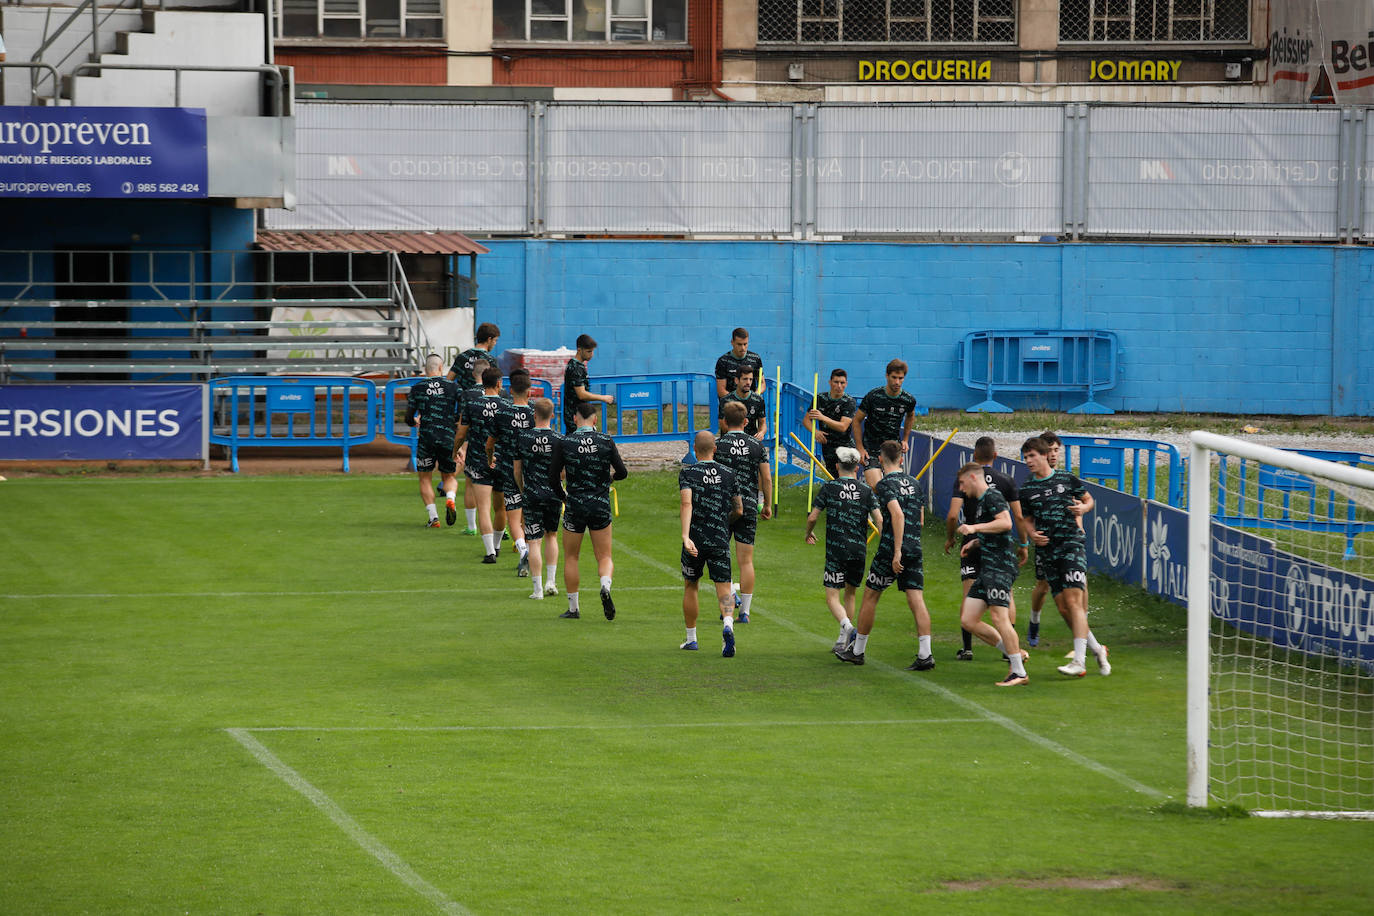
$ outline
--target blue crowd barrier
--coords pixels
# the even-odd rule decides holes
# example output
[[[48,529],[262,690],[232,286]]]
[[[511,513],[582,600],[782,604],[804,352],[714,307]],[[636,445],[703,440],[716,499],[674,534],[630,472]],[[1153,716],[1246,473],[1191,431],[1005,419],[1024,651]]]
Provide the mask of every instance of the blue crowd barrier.
[[[683,441],[686,447],[684,462],[693,463],[692,441],[699,430],[718,431],[718,412],[714,376],[702,373],[673,374],[632,375],[592,377],[588,381],[588,391],[597,394],[609,394],[615,398],[615,405],[601,404],[601,429],[621,442]],[[703,424],[697,414],[697,404],[706,405],[707,416]]]
[[[1102,484],[1115,482],[1117,490],[1163,502],[1175,507],[1183,507],[1186,491],[1185,462],[1179,450],[1171,444],[1148,439],[1064,435],[1060,437],[1063,445],[1062,465],[1080,478]],[[1157,497],[1157,486],[1161,469],[1168,471],[1162,497]]]
[[[985,401],[968,408],[968,412],[1011,413],[1012,409],[994,399],[996,392],[1020,393],[1036,395],[1084,392],[1088,398],[1085,402],[1069,409],[1069,413],[1110,414],[1113,410],[1096,402],[1096,394],[1116,386],[1119,348],[1116,335],[1112,332],[1092,330],[1005,330],[971,332],[962,339],[958,355],[963,385],[986,394]]]
[[[212,432],[208,441],[229,447],[232,471],[238,472],[238,452],[240,448],[271,446],[305,447],[336,446],[343,450],[343,471],[349,471],[349,448],[374,441],[377,388],[370,380],[341,377],[291,377],[243,376],[210,379],[210,397],[216,417],[222,416],[228,433]],[[358,400],[362,401],[361,420],[352,419]]]
[[[408,447],[410,451],[409,466],[412,471],[416,469],[416,453],[418,445],[418,429],[405,424],[405,396],[414,385],[424,377],[417,377],[392,379],[386,384],[377,404],[378,413],[376,419],[378,431],[388,442]],[[530,398],[545,397],[555,401],[555,422],[558,417],[558,399],[554,398],[553,386],[545,379],[531,378]],[[508,390],[509,378],[503,378],[502,387]]]
[[[812,443],[811,432],[806,423],[805,416],[811,407],[813,398],[812,392],[789,382],[784,382],[781,387],[782,406],[779,428],[776,432],[783,447],[788,464],[801,467],[800,473],[806,476],[809,462],[804,450],[798,447],[789,434],[794,433],[809,449]],[[930,408],[917,405],[914,410],[915,416],[927,416]],[[816,458],[821,458],[821,447],[818,443],[815,450]]]

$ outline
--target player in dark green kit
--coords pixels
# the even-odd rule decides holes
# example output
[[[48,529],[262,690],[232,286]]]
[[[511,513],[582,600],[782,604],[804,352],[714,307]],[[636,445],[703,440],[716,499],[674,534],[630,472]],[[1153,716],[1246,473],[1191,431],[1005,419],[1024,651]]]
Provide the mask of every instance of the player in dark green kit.
[[[808,427],[815,430],[816,440],[821,446],[821,457],[832,478],[838,478],[836,454],[837,449],[854,445],[851,428],[857,405],[853,398],[846,394],[847,374],[844,369],[838,368],[831,371],[828,392],[818,393],[815,407],[806,413],[805,418]]]
[[[736,545],[736,555],[740,568],[739,623],[748,623],[755,586],[754,544],[760,508],[757,494],[772,492],[767,451],[758,440],[745,432],[745,405],[734,400],[721,407],[722,424],[727,431],[715,443],[715,460],[731,471],[737,484],[744,512],[731,526],[731,535]],[[762,506],[762,518],[771,518],[771,505],[765,500]],[[741,381],[742,386],[748,384],[746,375]]]
[[[730,532],[732,523],[745,514],[739,494],[739,485],[731,471],[715,460],[716,440],[710,432],[704,430],[697,433],[693,444],[696,463],[684,466],[679,473],[680,513],[682,543],[681,566],[684,580],[683,609],[686,638],[679,648],[693,651],[698,649],[696,626],[699,613],[698,584],[703,572],[707,572],[714,584],[722,619],[723,657],[733,657],[735,653],[731,591]]]
[[[587,364],[595,354],[597,343],[590,335],[582,334],[576,339],[576,355],[569,360],[565,368],[563,387],[563,422],[565,435],[571,433],[578,425],[576,409],[579,404],[586,402],[614,403],[614,398],[610,395],[591,393],[588,388],[589,380]]]
[[[1027,640],[1029,645],[1033,647],[1038,644],[1041,613],[1045,599],[1049,596],[1050,592],[1043,563],[1045,551],[1037,548],[1034,555],[1034,567],[1035,583],[1031,596],[1031,606]],[[1045,431],[1039,435],[1049,448],[1048,459],[1051,471],[1056,473],[1062,448],[1062,442],[1054,431]],[[1078,522],[1082,528],[1082,516]]]
[[[613,569],[612,550],[612,515],[609,490],[612,480],[623,480],[628,474],[613,438],[595,429],[600,410],[593,402],[581,402],[576,409],[577,429],[555,443],[549,474],[550,486],[564,496],[563,549],[565,556],[564,579],[570,608],[560,617],[576,619],[580,617],[579,596],[580,573],[578,565],[583,534],[589,529],[598,569],[601,601],[606,620],[614,620],[616,611],[611,594]],[[559,477],[566,472],[566,495]]]
[[[753,390],[761,394],[764,390],[764,381],[762,373],[763,364],[760,355],[748,349],[749,339],[749,331],[741,326],[732,330],[731,339],[731,350],[720,357],[716,362],[715,369],[716,386],[718,401],[723,401],[728,394],[736,390],[738,379],[744,375],[754,376]]]
[[[881,524],[876,500],[871,490],[855,477],[860,461],[857,449],[843,445],[836,450],[837,474],[820,488],[806,523],[805,544],[816,544],[814,529],[822,510],[826,513],[826,542],[825,563],[822,580],[828,608],[840,626],[840,632],[832,651],[839,653],[853,640],[856,592],[865,575],[868,521]]]
[[[500,331],[497,325],[485,321],[477,327],[475,334],[475,346],[461,352],[455,360],[448,373],[448,378],[457,382],[464,387],[474,384],[480,385],[480,371],[475,364],[480,359],[492,366],[496,365],[494,350],[500,336]]]
[[[864,480],[872,488],[882,476],[878,455],[882,442],[890,440],[899,442],[904,455],[908,447],[908,436],[914,417],[915,399],[901,388],[908,369],[907,364],[899,359],[893,359],[886,366],[886,385],[871,390],[864,396],[854,415],[853,425],[854,433],[865,468]]]
[[[475,358],[472,364],[474,372],[478,380],[475,384],[469,385],[460,378],[455,381],[461,388],[459,412],[460,419],[469,405],[481,400],[485,392],[480,380],[481,373],[492,366],[491,360],[486,356],[480,356]],[[476,490],[472,485],[464,486],[464,506],[466,521],[464,534],[475,535],[480,534],[477,518]],[[455,459],[460,466],[466,467],[466,456],[467,446],[465,441],[454,451]],[[453,372],[449,371],[451,380]]]
[[[558,531],[562,509],[561,499],[551,486],[550,473],[555,445],[563,438],[550,427],[554,409],[552,401],[540,397],[532,402],[534,427],[521,433],[513,464],[513,476],[522,493],[524,530],[529,548],[530,569],[533,588],[529,598],[536,599],[558,594],[554,580],[558,558]]]
[[[502,493],[507,521],[518,553],[517,576],[529,576],[528,548],[525,536],[523,514],[523,498],[514,476],[514,462],[519,450],[521,433],[533,427],[533,412],[528,402],[528,393],[531,385],[529,373],[522,368],[511,372],[510,381],[511,401],[501,400],[486,445],[486,451],[494,473],[494,493]]]
[[[966,552],[977,546],[980,552],[979,572],[963,601],[961,609],[961,625],[987,644],[994,646],[1010,659],[1010,671],[1006,678],[998,682],[998,686],[1021,686],[1029,682],[1024,665],[1025,654],[1021,651],[1016,633],[1009,620],[1012,587],[1018,571],[1015,549],[1016,541],[1009,504],[999,491],[987,482],[984,466],[970,462],[961,468],[956,478],[966,498],[965,523],[958,527],[957,534],[974,536],[961,550]],[[994,624],[990,626],[981,618],[986,609]]]
[[[1022,452],[1032,476],[1021,488],[1025,532],[1037,547],[1037,556],[1044,553],[1043,566],[1050,591],[1073,637],[1073,656],[1069,663],[1057,669],[1066,676],[1081,677],[1086,674],[1085,653],[1090,648],[1096,656],[1101,674],[1110,675],[1107,647],[1099,644],[1088,626],[1086,600],[1087,569],[1084,532],[1078,520],[1093,507],[1092,498],[1081,481],[1073,475],[1054,471],[1049,462],[1050,446],[1042,439],[1034,437],[1023,443]]]
[[[721,431],[725,431],[724,411],[727,406],[733,403],[739,403],[745,410],[745,420],[742,428],[744,433],[759,440],[767,439],[768,430],[766,402],[762,396],[753,392],[753,376],[746,373],[739,376],[736,389],[723,398],[720,405],[721,417]]]
[[[908,670],[924,671],[936,667],[930,650],[931,626],[923,595],[923,559],[921,542],[926,494],[923,486],[912,476],[902,472],[902,449],[898,442],[890,440],[881,444],[879,451],[880,465],[883,474],[873,491],[883,519],[882,535],[867,576],[854,642],[836,654],[840,660],[860,665],[864,663],[867,642],[875,620],[877,604],[884,590],[894,584],[905,593],[918,632],[918,655]]]
[[[494,564],[497,560],[500,533],[493,533],[491,507],[494,476],[484,446],[494,427],[497,411],[501,403],[499,392],[501,377],[499,369],[488,367],[482,372],[483,393],[480,398],[467,397],[455,440],[455,449],[467,444],[464,472],[470,489],[475,492],[477,521],[484,545],[483,563]]]
[[[461,388],[454,382],[442,377],[443,359],[432,353],[425,361],[426,377],[412,385],[407,396],[406,424],[417,428],[416,465],[422,499],[428,515],[427,527],[439,527],[432,478],[435,467],[439,469],[446,502],[446,520],[450,527],[456,522],[456,462],[454,456],[455,428],[460,410]]]

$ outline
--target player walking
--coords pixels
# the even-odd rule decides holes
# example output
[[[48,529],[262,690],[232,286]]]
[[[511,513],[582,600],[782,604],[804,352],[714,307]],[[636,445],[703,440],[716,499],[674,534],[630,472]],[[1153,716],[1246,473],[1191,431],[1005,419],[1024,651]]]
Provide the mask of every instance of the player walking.
[[[721,356],[717,361],[715,367],[716,389],[719,401],[723,401],[728,393],[736,390],[738,378],[742,375],[753,375],[755,382],[753,388],[760,394],[764,391],[763,364],[760,355],[748,349],[749,339],[749,331],[741,326],[733,329],[731,337],[731,350]]]
[[[742,428],[747,435],[759,440],[767,439],[768,428],[766,403],[762,396],[753,392],[754,381],[752,374],[744,373],[738,377],[736,389],[721,400],[721,427],[722,433],[726,429],[722,413],[728,405],[737,403],[741,405],[745,412],[745,419]]]
[[[456,522],[456,463],[454,459],[454,438],[462,391],[455,382],[442,377],[443,361],[436,353],[426,357],[425,367],[426,377],[412,385],[407,396],[406,424],[417,429],[416,463],[420,491],[428,516],[427,528],[439,528],[432,478],[435,467],[439,469],[446,502],[446,521],[450,527]]]
[[[886,366],[886,384],[869,391],[859,404],[853,419],[854,433],[864,465],[864,480],[871,488],[875,487],[882,474],[878,453],[883,442],[893,440],[899,443],[904,455],[908,447],[907,439],[914,418],[915,398],[901,388],[908,369],[907,363],[899,359],[893,359]]]
[[[483,563],[496,564],[500,533],[494,533],[491,515],[492,494],[494,477],[484,446],[494,427],[501,400],[499,396],[501,377],[499,369],[488,367],[482,371],[483,395],[479,398],[470,398],[465,402],[455,441],[455,450],[467,444],[464,468],[468,488],[475,493],[476,521],[483,541],[484,551]]]
[[[1094,651],[1101,675],[1111,674],[1107,648],[1098,642],[1087,624],[1085,537],[1078,521],[1094,505],[1091,496],[1078,478],[1066,473],[1056,473],[1049,463],[1050,446],[1041,438],[1033,437],[1022,445],[1023,456],[1031,472],[1031,477],[1021,489],[1025,510],[1024,531],[1037,546],[1037,554],[1045,553],[1043,564],[1049,587],[1060,613],[1073,634],[1073,657],[1069,663],[1058,668],[1060,673],[1073,678],[1086,675],[1085,651]]]
[[[714,449],[717,462],[728,468],[737,484],[742,506],[742,515],[731,524],[730,533],[735,543],[736,557],[740,570],[739,623],[748,623],[755,586],[754,544],[760,510],[758,493],[771,493],[771,478],[767,452],[759,440],[746,433],[745,404],[731,400],[722,406],[722,422],[727,431],[715,442]],[[762,505],[762,518],[771,518],[771,506],[766,499]],[[748,385],[748,376],[742,376],[740,383],[742,388]]]
[[[528,550],[524,527],[522,494],[514,475],[514,462],[519,452],[521,434],[533,427],[533,412],[529,404],[528,394],[531,386],[530,376],[527,370],[515,369],[510,376],[511,401],[500,400],[493,425],[485,445],[487,454],[494,473],[493,492],[502,493],[507,522],[518,553],[517,576],[524,577],[530,574]]]
[[[611,593],[613,569],[612,550],[612,516],[609,492],[611,481],[625,479],[628,473],[613,439],[595,428],[600,411],[594,403],[585,400],[576,407],[577,427],[573,432],[554,443],[549,475],[550,486],[555,488],[565,503],[563,526],[564,579],[569,605],[562,618],[579,619],[580,551],[584,532],[589,530],[599,575],[601,601],[606,620],[614,620],[616,612]],[[560,477],[566,471],[567,490],[564,495]]]
[[[858,451],[847,445],[836,449],[837,475],[821,487],[806,522],[805,543],[816,544],[814,528],[822,511],[826,512],[826,542],[825,563],[822,580],[828,609],[840,627],[840,632],[832,651],[837,655],[855,639],[855,597],[858,586],[863,579],[866,557],[867,529],[866,521],[871,518],[878,525],[882,521],[873,492],[855,477],[860,460]]]
[[[534,427],[521,433],[513,464],[513,475],[523,497],[524,532],[529,548],[529,567],[533,588],[529,598],[536,599],[558,594],[555,580],[559,551],[557,534],[562,507],[559,495],[551,485],[551,467],[555,445],[563,438],[550,427],[554,410],[552,400],[538,397],[532,404]]]
[[[500,337],[500,331],[497,325],[485,321],[477,327],[475,334],[475,346],[461,352],[455,360],[448,373],[448,378],[458,382],[461,386],[480,385],[480,370],[475,364],[480,358],[492,366],[496,365],[494,349]]]
[[[722,657],[735,656],[735,638],[733,629],[731,589],[730,532],[732,523],[746,515],[739,492],[740,486],[729,469],[715,460],[717,440],[708,430],[697,432],[693,445],[696,463],[684,466],[679,472],[680,514],[682,543],[681,564],[684,582],[683,609],[686,638],[679,648],[691,651],[699,649],[696,628],[699,613],[698,584],[703,572],[707,572],[714,585],[722,619]]]
[[[1031,647],[1038,645],[1041,613],[1044,602],[1050,591],[1043,565],[1045,551],[1038,547],[1034,551],[1034,568],[1035,582],[1031,597],[1031,607],[1027,641]],[[1061,440],[1053,431],[1045,431],[1039,437],[1050,447],[1048,458],[1052,472],[1057,472],[1062,445]],[[1082,516],[1077,516],[1077,524],[1082,528]]]
[[[985,642],[998,648],[1009,659],[1010,669],[1007,677],[996,683],[1005,687],[1026,685],[1029,681],[1024,665],[1025,658],[1009,618],[1012,588],[1018,569],[1014,548],[1013,525],[1009,505],[999,491],[987,482],[984,466],[970,462],[959,469],[958,480],[971,510],[965,514],[967,522],[957,528],[957,534],[974,536],[975,540],[966,543],[961,552],[967,552],[976,544],[981,553],[978,574],[964,599],[961,610],[961,625]],[[991,616],[992,627],[981,619],[985,610]]]
[[[835,368],[830,375],[828,392],[818,393],[815,407],[804,414],[808,429],[814,429],[817,441],[821,446],[821,457],[832,478],[838,478],[836,453],[839,448],[853,445],[851,427],[857,406],[853,398],[846,394],[847,374],[843,368]]]
[[[867,576],[854,642],[836,653],[838,659],[858,665],[864,664],[866,646],[874,624],[877,605],[884,590],[895,583],[905,594],[917,628],[919,653],[906,670],[924,671],[933,669],[935,664],[931,651],[931,625],[923,594],[923,562],[921,540],[926,495],[923,486],[913,477],[902,472],[902,449],[900,443],[890,440],[881,444],[879,451],[880,466],[883,474],[873,491],[883,519],[882,535]]]
[[[589,379],[587,364],[595,354],[597,343],[589,334],[580,334],[576,341],[576,353],[566,364],[563,387],[563,412],[564,434],[570,434],[578,425],[576,410],[579,404],[590,402],[613,404],[615,399],[609,395],[591,393],[588,389]]]

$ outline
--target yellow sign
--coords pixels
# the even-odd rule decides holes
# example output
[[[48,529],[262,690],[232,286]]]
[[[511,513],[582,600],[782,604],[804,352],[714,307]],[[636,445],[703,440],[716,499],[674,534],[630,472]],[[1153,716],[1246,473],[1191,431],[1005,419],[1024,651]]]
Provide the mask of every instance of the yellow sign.
[[[858,65],[858,81],[968,82],[973,81],[988,81],[991,77],[991,60],[951,59],[933,60],[859,60]]]
[[[1181,61],[1127,60],[1092,60],[1089,79],[1105,81],[1134,82],[1171,82],[1177,79]]]

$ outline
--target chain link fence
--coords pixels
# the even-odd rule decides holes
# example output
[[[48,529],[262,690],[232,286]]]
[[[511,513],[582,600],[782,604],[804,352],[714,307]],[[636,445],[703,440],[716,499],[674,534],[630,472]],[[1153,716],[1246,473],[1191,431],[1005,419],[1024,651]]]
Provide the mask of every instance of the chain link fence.
[[[758,40],[761,44],[874,43],[959,43],[1014,44],[1016,40],[1016,0],[758,0]]]
[[[1061,42],[1106,43],[1111,42],[1246,42],[1250,36],[1250,0],[1065,0],[1060,7],[1059,38]]]

